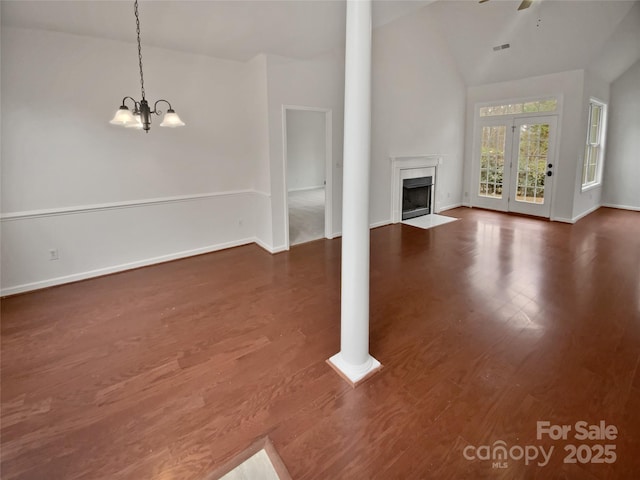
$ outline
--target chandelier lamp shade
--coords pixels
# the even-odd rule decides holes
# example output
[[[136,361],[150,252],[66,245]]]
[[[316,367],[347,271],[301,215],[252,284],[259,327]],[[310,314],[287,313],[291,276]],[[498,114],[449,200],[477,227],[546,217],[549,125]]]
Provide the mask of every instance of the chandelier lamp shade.
[[[138,9],[138,0],[134,0],[134,10],[136,21],[136,26],[141,89],[141,95],[142,99],[138,101],[128,95],[124,97],[120,106],[110,123],[116,125],[134,129],[140,129],[149,132],[151,125],[151,121],[152,115],[162,115],[163,112],[158,109],[158,104],[162,103],[166,103],[168,107],[160,126],[172,128],[184,126],[185,124],[180,118],[167,100],[161,99],[155,102],[152,111],[145,97],[144,79],[142,61],[139,14]],[[132,103],[133,111],[126,104],[129,99]]]

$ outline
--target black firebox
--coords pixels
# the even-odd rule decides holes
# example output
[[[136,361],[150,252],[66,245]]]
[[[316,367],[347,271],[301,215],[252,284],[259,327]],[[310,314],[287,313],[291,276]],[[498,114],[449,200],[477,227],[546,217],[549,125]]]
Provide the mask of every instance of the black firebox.
[[[403,179],[402,214],[402,220],[413,218],[431,213],[431,202],[433,182],[431,176],[407,179]]]

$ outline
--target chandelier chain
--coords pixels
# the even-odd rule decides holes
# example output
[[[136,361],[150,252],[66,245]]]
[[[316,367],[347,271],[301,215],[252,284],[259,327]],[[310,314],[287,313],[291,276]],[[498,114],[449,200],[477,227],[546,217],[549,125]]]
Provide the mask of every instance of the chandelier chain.
[[[134,9],[136,20],[136,26],[137,38],[138,50],[139,66],[140,72],[141,90],[142,100],[145,100],[145,93],[143,73],[142,56],[141,49],[140,26],[139,16],[138,9],[138,0],[135,0],[134,5]]]
[[[143,65],[141,41],[141,31],[139,13],[139,0],[134,0],[134,11],[136,23],[136,30],[141,93],[141,100],[137,100],[130,96],[126,96],[122,99],[122,103],[110,123],[114,125],[143,130],[148,133],[150,129],[152,121],[152,115],[161,115],[164,113],[157,108],[159,104],[166,103],[168,107],[160,126],[172,128],[185,126],[185,124],[178,116],[172,108],[171,103],[164,99],[157,100],[151,107],[145,97],[145,90],[143,70]],[[128,100],[134,103],[132,112],[126,104]]]

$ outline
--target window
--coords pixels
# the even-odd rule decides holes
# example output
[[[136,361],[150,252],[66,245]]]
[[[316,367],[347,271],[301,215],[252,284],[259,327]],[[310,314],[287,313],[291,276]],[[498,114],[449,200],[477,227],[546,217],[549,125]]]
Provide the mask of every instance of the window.
[[[594,99],[590,99],[588,121],[588,129],[586,137],[586,142],[583,167],[582,182],[582,190],[600,184],[603,158],[603,152],[606,118],[606,105]]]
[[[479,113],[480,117],[521,114],[526,113],[551,112],[555,112],[557,108],[557,99],[553,98],[517,103],[496,105],[481,107]]]
[[[480,176],[479,195],[485,197],[502,198],[505,152],[506,126],[485,126],[482,130]]]

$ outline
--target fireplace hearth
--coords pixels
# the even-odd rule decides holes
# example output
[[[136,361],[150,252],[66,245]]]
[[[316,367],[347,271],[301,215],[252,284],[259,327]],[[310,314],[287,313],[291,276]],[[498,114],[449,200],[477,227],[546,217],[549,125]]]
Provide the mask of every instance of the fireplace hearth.
[[[431,213],[431,203],[433,180],[431,176],[403,179],[402,198],[402,220],[413,218]]]

